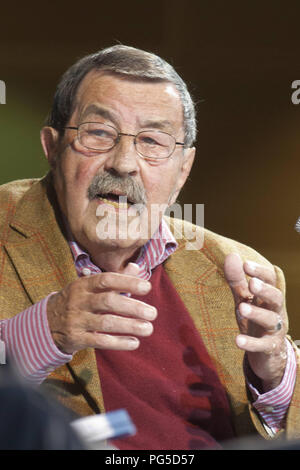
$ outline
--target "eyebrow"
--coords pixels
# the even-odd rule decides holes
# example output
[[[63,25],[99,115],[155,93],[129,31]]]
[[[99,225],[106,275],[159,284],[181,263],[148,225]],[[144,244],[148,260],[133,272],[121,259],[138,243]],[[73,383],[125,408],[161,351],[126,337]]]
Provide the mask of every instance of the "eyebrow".
[[[81,117],[81,119],[85,119],[87,116],[92,115],[96,115],[113,122],[117,121],[114,118],[113,114],[105,108],[99,106],[94,104],[93,104],[89,106],[88,106],[84,112]]]
[[[159,120],[148,120],[143,122],[143,127],[156,128],[156,129],[165,130],[170,130],[174,131],[174,128],[172,124],[169,120],[161,120],[157,119]]]
[[[117,120],[112,112],[105,108],[95,104],[90,104],[82,114],[81,119],[84,119],[90,115],[96,115],[102,117],[102,118],[110,121],[116,125],[118,125]],[[156,129],[174,132],[174,127],[171,121],[162,119],[150,119],[144,121],[141,123],[143,128],[154,128]]]

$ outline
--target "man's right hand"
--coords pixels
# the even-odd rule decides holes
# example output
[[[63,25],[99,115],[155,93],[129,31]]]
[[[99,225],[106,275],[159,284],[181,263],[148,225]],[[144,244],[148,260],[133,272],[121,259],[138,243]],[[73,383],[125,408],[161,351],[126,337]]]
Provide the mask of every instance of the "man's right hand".
[[[49,327],[56,346],[63,352],[67,354],[72,354],[76,351],[90,347],[102,349],[121,350],[133,350],[139,347],[139,337],[146,337],[151,335],[153,330],[152,321],[156,318],[157,312],[155,308],[145,303],[120,294],[127,293],[138,295],[146,295],[151,289],[151,283],[137,278],[135,265],[129,264],[125,274],[108,272],[80,278],[69,284],[58,293],[51,296],[48,301],[47,312]]]

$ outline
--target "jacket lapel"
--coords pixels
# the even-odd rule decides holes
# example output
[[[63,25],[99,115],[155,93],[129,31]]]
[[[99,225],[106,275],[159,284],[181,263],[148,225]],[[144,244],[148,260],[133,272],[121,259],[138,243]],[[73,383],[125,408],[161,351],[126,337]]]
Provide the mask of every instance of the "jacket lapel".
[[[4,247],[23,285],[32,304],[37,302],[53,292],[59,291],[69,283],[78,278],[70,249],[63,232],[63,227],[52,187],[49,183],[50,175],[42,180],[36,182],[20,201],[16,209],[15,215],[10,225],[12,233]],[[57,390],[58,395],[62,395],[61,388],[63,382],[64,391],[63,396],[68,397],[69,403],[73,395],[75,401],[73,409],[77,410],[79,414],[88,414],[94,412],[95,394],[99,397],[100,386],[97,369],[94,349],[88,349],[76,353],[70,363],[58,369],[45,381]],[[101,409],[104,403],[100,402]]]
[[[13,230],[13,235],[4,246],[17,272],[32,303],[39,301],[51,292],[58,291],[77,277],[69,247],[61,228],[57,223],[56,213],[57,209],[55,198],[51,203],[49,199],[48,177],[39,182],[35,183],[20,201],[16,209],[15,215],[10,225]]]

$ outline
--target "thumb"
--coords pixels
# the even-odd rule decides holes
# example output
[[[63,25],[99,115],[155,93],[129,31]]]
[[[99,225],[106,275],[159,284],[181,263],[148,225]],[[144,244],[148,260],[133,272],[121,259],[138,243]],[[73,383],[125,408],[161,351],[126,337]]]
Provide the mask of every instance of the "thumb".
[[[138,277],[139,276],[140,268],[136,263],[131,262],[124,268],[123,273],[123,274],[130,275]]]
[[[235,253],[232,253],[226,256],[224,264],[224,274],[227,281],[232,291],[236,305],[237,305],[243,301],[248,301],[254,297],[249,290],[248,285],[245,273],[243,267],[243,262],[239,254]]]
[[[224,267],[224,271],[225,277],[232,291],[233,296],[235,304],[235,309],[236,319],[240,330],[242,334],[247,334],[249,330],[248,320],[242,317],[239,312],[239,304],[242,302],[250,302],[253,300],[253,296],[249,290],[247,281],[245,273],[243,267],[243,261],[239,255],[235,253],[231,253],[225,258]]]

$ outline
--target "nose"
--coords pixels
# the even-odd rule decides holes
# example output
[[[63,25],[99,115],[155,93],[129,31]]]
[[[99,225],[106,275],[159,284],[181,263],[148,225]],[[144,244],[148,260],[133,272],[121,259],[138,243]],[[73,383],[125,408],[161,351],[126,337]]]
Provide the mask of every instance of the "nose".
[[[119,140],[119,141],[113,149],[109,152],[109,156],[106,160],[105,169],[117,173],[121,176],[136,176],[139,171],[139,167],[138,162],[139,156],[136,151],[134,143],[134,136],[127,134],[121,134]]]

